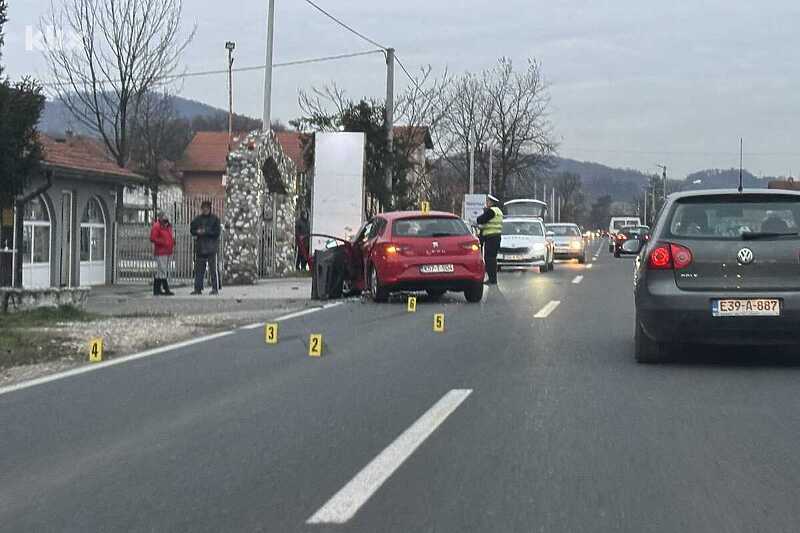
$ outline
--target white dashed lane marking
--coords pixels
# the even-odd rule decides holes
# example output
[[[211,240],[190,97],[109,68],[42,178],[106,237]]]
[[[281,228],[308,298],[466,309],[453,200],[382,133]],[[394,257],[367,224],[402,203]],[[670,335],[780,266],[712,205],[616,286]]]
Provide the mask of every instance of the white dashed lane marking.
[[[424,414],[357,474],[321,508],[307,520],[307,524],[342,524],[348,522],[382,485],[414,452],[460,405],[473,391],[469,389],[453,389],[446,394]]]
[[[584,277],[583,275],[579,275],[575,277],[572,282],[574,284],[579,284],[583,281]]]
[[[545,305],[539,312],[534,315],[534,318],[541,319],[546,318],[559,306],[561,302],[554,300]]]

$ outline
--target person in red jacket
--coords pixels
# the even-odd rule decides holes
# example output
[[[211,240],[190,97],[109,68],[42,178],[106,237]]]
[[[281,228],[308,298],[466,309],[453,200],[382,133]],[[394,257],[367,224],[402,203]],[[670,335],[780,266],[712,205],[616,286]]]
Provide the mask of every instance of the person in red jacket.
[[[151,229],[150,239],[154,246],[154,252],[157,268],[154,280],[153,291],[154,296],[166,295],[169,296],[175,295],[170,290],[168,282],[169,272],[175,245],[173,229],[168,218],[164,212],[160,211],[157,219],[154,223]]]

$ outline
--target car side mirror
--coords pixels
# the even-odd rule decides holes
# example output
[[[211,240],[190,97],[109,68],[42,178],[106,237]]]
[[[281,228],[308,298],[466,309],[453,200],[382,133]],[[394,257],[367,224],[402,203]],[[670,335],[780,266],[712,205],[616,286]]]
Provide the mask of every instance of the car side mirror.
[[[634,253],[638,254],[643,249],[644,241],[637,239],[627,239],[622,245],[622,250],[628,253]]]

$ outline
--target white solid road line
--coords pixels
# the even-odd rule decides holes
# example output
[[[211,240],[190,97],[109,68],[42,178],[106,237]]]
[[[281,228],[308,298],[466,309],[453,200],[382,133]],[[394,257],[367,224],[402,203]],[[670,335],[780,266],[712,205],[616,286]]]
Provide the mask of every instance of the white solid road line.
[[[575,277],[572,282],[574,284],[579,284],[583,281],[584,277],[583,275],[579,275]]]
[[[534,318],[541,319],[546,318],[559,306],[561,302],[554,300],[545,305],[538,313],[534,315]]]
[[[382,485],[414,452],[459,406],[473,391],[468,389],[454,389],[447,393],[432,407],[367,465],[312,516],[307,520],[307,524],[342,524],[350,520],[369,499]]]
[[[218,333],[197,338],[144,351],[139,353],[85,366],[4,387],[0,387],[0,396],[20,390],[82,374],[152,356],[206,342],[233,334],[235,330]],[[317,312],[341,305],[345,302],[337,302],[278,317],[275,321],[280,322]],[[265,323],[259,323],[238,328],[242,330],[256,329],[265,325]]]
[[[58,380],[118,365],[132,361],[175,350],[227,336],[233,334],[233,331],[227,331],[157,348],[107,361],[84,366],[63,372],[39,378],[0,388],[0,395],[2,395]]]

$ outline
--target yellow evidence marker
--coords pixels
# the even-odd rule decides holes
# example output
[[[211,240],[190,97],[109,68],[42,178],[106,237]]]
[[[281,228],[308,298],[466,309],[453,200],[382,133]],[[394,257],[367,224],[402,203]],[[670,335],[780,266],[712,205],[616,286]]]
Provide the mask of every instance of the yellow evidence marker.
[[[278,344],[278,323],[269,323],[265,325],[265,340],[266,344]]]
[[[421,210],[423,214],[428,214],[430,211],[430,202],[426,201],[422,201],[424,202],[421,202]]]
[[[311,334],[309,341],[309,357],[322,357],[323,344],[323,340],[322,335],[318,334]]]
[[[434,332],[441,333],[445,331],[445,317],[443,313],[439,313],[434,315],[433,330]]]
[[[412,296],[408,298],[408,302],[407,311],[410,313],[415,313],[417,308],[417,298],[413,296]]]
[[[103,358],[103,338],[95,338],[90,341],[89,350],[89,361],[95,363],[102,362]]]

